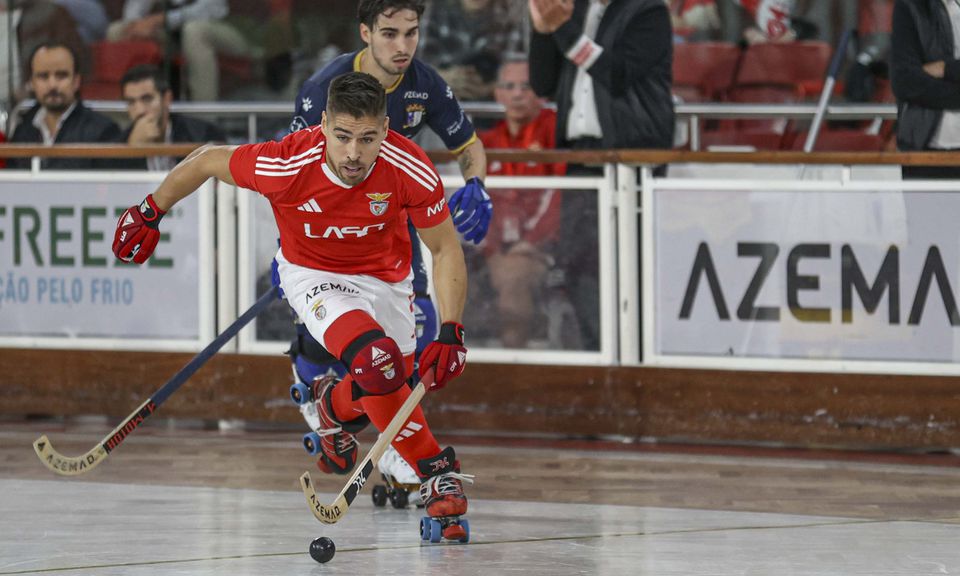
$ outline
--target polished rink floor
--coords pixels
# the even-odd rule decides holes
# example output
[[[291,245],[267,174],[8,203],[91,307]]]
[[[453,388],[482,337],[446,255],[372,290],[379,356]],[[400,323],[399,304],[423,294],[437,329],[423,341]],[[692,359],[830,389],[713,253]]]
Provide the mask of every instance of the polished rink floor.
[[[74,455],[89,449],[108,432],[107,424],[7,423],[0,428],[0,574],[154,575],[393,574],[525,574],[530,576],[568,574],[760,575],[773,574],[960,574],[960,459],[953,455],[921,456],[672,448],[594,443],[455,439],[465,472],[477,473],[477,484],[471,487],[471,544],[421,544],[418,533],[419,509],[374,508],[366,490],[342,522],[328,527],[313,519],[298,488],[297,477],[310,463],[287,432],[220,432],[154,426],[137,431],[97,469],[80,478],[56,478],[35,459],[30,442],[45,431],[61,452]],[[332,561],[320,566],[306,553],[310,540],[323,534],[335,540],[338,552]],[[331,502],[343,479],[316,475],[319,488]]]

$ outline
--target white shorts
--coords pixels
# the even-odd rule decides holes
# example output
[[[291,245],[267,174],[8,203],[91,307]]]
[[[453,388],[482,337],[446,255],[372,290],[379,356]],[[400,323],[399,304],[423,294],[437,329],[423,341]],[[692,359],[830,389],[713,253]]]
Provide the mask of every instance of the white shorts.
[[[405,356],[414,353],[416,348],[415,318],[413,312],[414,293],[412,285],[413,271],[401,282],[389,283],[368,275],[352,275],[312,269],[289,263],[279,249],[276,256],[281,285],[287,301],[315,339],[326,347],[325,334],[334,321],[347,312],[358,310],[365,312],[382,327],[387,337],[392,338]]]

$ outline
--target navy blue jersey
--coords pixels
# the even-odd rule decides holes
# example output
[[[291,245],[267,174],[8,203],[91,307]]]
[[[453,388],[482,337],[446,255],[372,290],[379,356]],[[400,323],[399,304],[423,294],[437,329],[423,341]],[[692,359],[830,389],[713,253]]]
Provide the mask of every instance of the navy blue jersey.
[[[387,112],[390,128],[409,138],[415,137],[426,124],[442,139],[448,150],[458,152],[476,140],[474,127],[462,109],[452,90],[436,71],[418,59],[413,57],[410,66],[395,84],[387,89]],[[336,76],[353,71],[360,71],[360,61],[364,51],[341,55],[311,77],[302,86],[296,101],[294,117],[290,128],[291,132],[320,123],[321,111],[325,110],[329,84]]]
[[[477,140],[475,129],[450,88],[435,70],[417,58],[413,58],[410,66],[397,82],[386,90],[389,128],[409,138],[415,137],[425,126],[429,126],[442,140],[447,148],[455,153],[460,151]],[[353,71],[360,71],[362,51],[340,55],[304,82],[296,99],[294,117],[290,126],[291,133],[321,122],[321,113],[326,107],[329,84],[336,76]],[[413,254],[411,263],[414,273],[413,288],[418,295],[427,293],[427,270],[420,251],[420,244],[415,234],[415,229],[411,222],[410,227]]]

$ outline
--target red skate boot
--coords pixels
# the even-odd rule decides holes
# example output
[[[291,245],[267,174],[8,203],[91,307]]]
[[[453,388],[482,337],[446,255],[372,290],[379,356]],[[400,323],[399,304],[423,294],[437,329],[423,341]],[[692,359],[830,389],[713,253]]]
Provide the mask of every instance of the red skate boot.
[[[311,384],[310,397],[316,402],[309,402],[315,409],[311,415],[304,411],[305,418],[314,430],[303,437],[303,445],[309,453],[320,456],[317,462],[318,469],[326,473],[349,474],[355,465],[358,451],[358,446],[355,435],[369,425],[369,418],[365,415],[345,423],[341,422],[335,417],[331,402],[331,392],[340,381],[335,375],[327,375],[316,378]]]
[[[421,519],[421,538],[435,543],[440,542],[441,538],[465,543],[469,541],[469,521],[460,517],[467,512],[468,503],[463,491],[463,481],[473,483],[473,475],[460,474],[460,467],[452,447],[448,447],[434,457],[418,460],[417,465],[421,481],[420,494],[428,515]]]

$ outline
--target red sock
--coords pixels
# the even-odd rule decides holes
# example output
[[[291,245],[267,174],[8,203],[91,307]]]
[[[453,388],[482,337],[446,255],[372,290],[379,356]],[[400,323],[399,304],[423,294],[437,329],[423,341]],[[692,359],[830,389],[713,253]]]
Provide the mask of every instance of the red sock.
[[[418,405],[412,413],[397,436],[400,440],[394,439],[392,445],[414,470],[417,471],[417,460],[436,456],[440,451],[439,445],[430,430],[422,410]],[[388,426],[394,415],[411,393],[409,386],[403,386],[390,394],[379,396],[365,396],[361,398],[360,402],[376,428],[381,431]],[[413,354],[405,357],[405,366],[408,374],[413,370]]]
[[[345,423],[355,419],[363,415],[365,411],[361,403],[358,401],[353,400],[353,380],[350,374],[347,374],[340,383],[335,386],[331,394],[331,403],[333,407],[334,416],[341,422]]]

